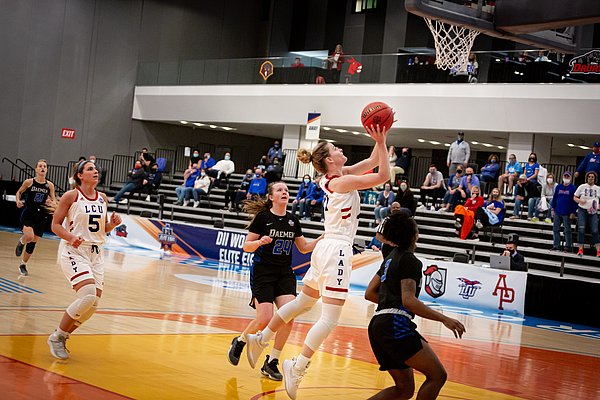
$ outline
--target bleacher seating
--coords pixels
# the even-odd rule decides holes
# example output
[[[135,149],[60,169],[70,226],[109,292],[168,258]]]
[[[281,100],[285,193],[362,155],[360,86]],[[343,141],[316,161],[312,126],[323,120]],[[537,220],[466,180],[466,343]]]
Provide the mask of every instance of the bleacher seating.
[[[548,251],[552,246],[552,225],[543,222],[535,223],[524,220],[512,220],[506,219],[512,214],[513,200],[505,199],[507,207],[507,216],[502,227],[503,239],[500,234],[494,234],[490,241],[486,238],[479,241],[461,240],[454,237],[454,220],[452,214],[429,211],[418,211],[415,218],[420,230],[420,236],[417,253],[432,258],[452,260],[456,253],[475,253],[475,262],[487,263],[491,254],[500,254],[504,247],[502,241],[508,234],[517,232],[519,236],[519,248],[529,265],[529,269],[545,273],[558,274],[564,262],[564,274],[600,279],[600,264],[596,257],[554,252]],[[248,221],[248,214],[223,210],[225,189],[215,187],[211,192],[210,199],[197,208],[173,205],[176,200],[175,188],[183,181],[183,173],[174,173],[172,180],[168,175],[164,177],[159,193],[165,195],[165,205],[163,218],[209,226],[214,226],[215,222],[223,220],[226,228],[243,229]],[[155,201],[147,202],[142,198],[132,197],[127,206],[119,204],[118,209],[121,213],[127,210],[130,214],[158,217],[159,206]],[[362,206],[356,242],[362,244],[371,240],[375,230],[372,226],[374,205],[363,204]],[[323,232],[323,223],[316,221],[302,221],[304,235],[309,238],[315,238]],[[291,197],[296,195],[301,179],[284,178],[290,190]],[[107,191],[110,197],[119,190],[120,184],[113,184]],[[233,174],[230,179],[233,184],[240,183],[243,174]],[[418,189],[412,189],[418,199]],[[111,209],[116,209],[116,205],[111,203]]]

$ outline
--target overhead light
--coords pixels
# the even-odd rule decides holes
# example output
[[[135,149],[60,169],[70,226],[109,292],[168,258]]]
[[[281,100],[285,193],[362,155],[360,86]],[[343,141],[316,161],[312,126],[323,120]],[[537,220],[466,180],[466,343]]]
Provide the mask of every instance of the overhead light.
[[[424,143],[425,141],[426,140],[420,138],[416,140],[420,143]]]
[[[580,149],[586,150],[590,149],[590,147],[582,145],[578,147],[582,148]]]
[[[571,147],[575,147],[575,145],[571,143],[568,143],[567,146]]]
[[[364,136],[370,137],[370,135],[366,133],[363,133]]]
[[[360,132],[356,131],[352,131],[353,134],[356,135],[360,135]]]
[[[347,130],[343,129],[336,129],[337,132],[344,133],[348,132]]]
[[[325,141],[331,143],[335,143],[335,140],[328,139],[324,139]]]
[[[330,128],[325,126],[321,128],[324,129],[322,130],[328,131],[332,129]]]
[[[205,126],[205,124],[197,122],[194,122],[193,125],[195,125],[199,127],[201,126]],[[184,121],[180,121],[183,123],[184,123]]]
[[[437,141],[430,141],[428,142],[434,145],[438,145],[441,143]]]
[[[498,58],[495,59],[496,62],[500,62],[501,60]]]
[[[514,74],[519,75],[519,72],[518,71],[514,71]]]
[[[446,147],[450,147],[451,145],[448,143],[444,143],[445,148]]]
[[[471,143],[476,145],[480,143],[477,141],[471,141]]]
[[[504,149],[504,146],[497,146],[499,150],[500,149]]]
[[[493,145],[488,143],[482,143],[483,146],[488,147],[493,147]]]
[[[184,124],[188,124],[188,121],[181,120],[180,123],[186,125]]]
[[[217,126],[215,125],[209,125],[209,127],[213,129],[217,128]]]
[[[236,128],[228,127],[222,127],[222,129],[228,131],[233,130]]]

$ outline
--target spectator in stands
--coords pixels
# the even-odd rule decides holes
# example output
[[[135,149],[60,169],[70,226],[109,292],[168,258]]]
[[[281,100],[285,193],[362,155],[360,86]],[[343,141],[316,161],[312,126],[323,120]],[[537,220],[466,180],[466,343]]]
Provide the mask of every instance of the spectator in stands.
[[[247,198],[247,195],[250,184],[254,176],[252,169],[248,169],[240,184],[235,193],[235,197],[233,207],[234,205],[234,210],[239,212],[241,208],[241,202]]]
[[[563,172],[562,184],[556,186],[554,194],[551,203],[551,207],[553,219],[553,246],[551,250],[560,251],[560,233],[561,223],[563,226],[563,233],[565,240],[565,245],[563,250],[566,252],[572,252],[572,240],[571,219],[574,219],[578,208],[577,204],[574,200],[576,189],[572,182],[572,177],[569,171]]]
[[[397,155],[397,159],[395,164],[395,168],[400,168],[400,170],[396,169],[396,174],[404,176],[408,175],[410,167],[412,155],[412,150],[407,147],[403,147],[401,153]],[[396,184],[396,182],[392,182],[392,186]]]
[[[266,180],[268,184],[274,182],[281,181],[283,174],[283,167],[281,164],[279,157],[274,157],[271,164],[267,167],[265,175]]]
[[[538,52],[538,56],[535,60],[535,62],[548,62],[550,61],[548,57],[545,54],[543,50],[541,50]]]
[[[176,188],[177,200],[175,203],[177,205],[182,205],[187,206],[192,196],[193,192],[194,184],[196,179],[199,175],[200,171],[198,164],[193,164],[191,168],[189,168],[184,172],[183,183]]]
[[[505,212],[505,204],[500,193],[500,189],[493,187],[490,197],[483,205],[483,207],[479,208],[475,213],[476,222],[473,229],[474,233],[473,234],[474,238],[478,238],[479,234],[479,230],[486,226],[500,225],[503,221]]]
[[[219,161],[210,169],[206,170],[206,174],[211,177],[215,179],[215,186],[220,188],[221,180],[224,176],[227,181],[231,174],[235,171],[235,163],[231,160],[231,156],[229,152],[226,152],[223,159]]]
[[[500,166],[498,161],[500,160],[496,154],[493,154],[488,157],[488,161],[486,165],[481,168],[480,180],[487,183],[490,182],[496,182],[498,178],[497,179]]]
[[[539,209],[538,209],[541,199],[541,186],[534,184],[530,183],[526,185],[526,196],[528,207],[528,216],[527,220],[533,222],[539,222]]]
[[[534,185],[538,185],[538,175],[540,170],[540,166],[537,162],[537,154],[532,152],[529,156],[527,164],[525,166],[525,170],[526,180],[527,186]]]
[[[472,186],[470,190],[470,198],[466,200],[464,205],[456,205],[454,213],[456,231],[455,232],[457,236],[464,240],[473,236],[473,228],[475,219],[477,212],[484,204],[484,200],[480,193],[480,186]]]
[[[595,172],[596,176],[600,176],[600,140],[593,143],[592,151],[585,157],[577,168],[575,174],[575,178],[578,178],[580,174],[584,173],[585,175],[589,172]]]
[[[474,186],[480,188],[480,182],[476,175],[475,175],[474,171],[472,167],[467,167],[465,170],[465,176],[463,176],[457,189],[458,194],[457,197],[460,196],[459,199],[466,199],[471,197],[471,190]]]
[[[263,155],[259,161],[257,165],[258,168],[262,168],[260,169],[264,172],[270,164],[270,162],[267,156],[265,155]]]
[[[292,63],[291,68],[303,68],[305,66],[302,62],[300,57],[296,57],[293,64]]]
[[[513,210],[513,214],[509,219],[519,219],[521,211],[521,204],[525,201],[526,195],[526,182],[527,182],[525,174],[521,174],[518,179],[514,189],[515,201]]]
[[[271,148],[270,147],[267,153],[267,158],[269,162],[272,162],[276,156],[280,161],[283,157],[283,153],[282,150],[280,146],[280,141],[276,140]]]
[[[207,173],[207,171],[201,168],[199,174],[194,182],[193,190],[193,194],[194,202],[193,207],[196,208],[198,207],[200,203],[199,201],[201,196],[206,196],[209,194],[211,187],[211,182],[212,184],[211,178]]]
[[[322,188],[320,187],[319,182],[322,178],[322,174],[318,174],[315,178],[312,188],[309,192],[306,200],[305,217],[309,220],[312,218],[314,210],[318,208],[320,211],[321,218],[321,222],[325,221],[324,220],[324,212],[323,207],[324,193]]]
[[[523,173],[523,169],[520,163],[518,162],[515,154],[509,154],[509,162],[506,166],[505,173],[500,176],[498,180],[498,186],[502,191],[504,183],[508,183],[508,188],[503,194],[513,196],[513,186],[519,176]]]
[[[149,202],[151,201],[151,195],[157,194],[160,184],[162,180],[162,173],[158,171],[158,164],[155,163],[151,165],[150,171],[148,171],[146,179],[147,183],[142,186],[142,192],[147,193],[146,201]]]
[[[195,147],[192,151],[189,162],[188,169],[192,167],[193,164],[197,164],[200,165],[202,158],[198,149],[196,148]]]
[[[139,158],[143,165],[144,165],[148,166],[157,161],[154,158],[149,152],[148,148],[144,147],[143,147],[140,154]]]
[[[458,190],[462,179],[463,167],[461,166],[456,169],[456,173],[448,178],[449,179],[446,193],[443,198],[441,212],[452,212],[454,208],[458,203],[459,199],[461,198],[460,193]]]
[[[367,248],[375,252],[377,252],[381,251],[382,244],[377,238],[377,234],[375,234],[375,235],[371,240],[367,246]]]
[[[98,185],[104,185],[106,177],[107,171],[105,168],[96,163],[97,159],[95,155],[90,155],[89,158],[90,161],[95,164],[96,169],[98,170],[99,176]]]
[[[395,198],[396,201],[391,204],[390,209],[390,213],[392,213],[394,209],[394,204],[400,204],[401,210],[414,217],[416,210],[417,205],[416,201],[407,181],[401,181],[400,183],[398,192]]]
[[[468,83],[477,83],[478,81],[477,77],[479,68],[475,53],[470,53],[468,57],[467,69],[468,79]]]
[[[468,143],[464,140],[464,132],[457,132],[457,140],[452,143],[449,149],[447,159],[447,165],[449,168],[449,174],[450,176],[455,174],[456,168],[460,165],[466,168],[470,157],[470,147]]]
[[[590,227],[593,242],[596,248],[596,255],[600,258],[600,239],[598,223],[598,210],[600,203],[600,187],[596,185],[597,179],[597,174],[592,171],[585,174],[585,183],[579,186],[576,191],[574,197],[574,201],[578,203],[577,214],[577,219],[578,235],[577,239],[578,247],[578,255],[583,255],[583,251],[586,226]]]
[[[299,208],[300,219],[303,217],[305,213],[306,199],[311,189],[314,185],[309,174],[304,175],[296,196],[296,197],[292,202],[292,206],[291,213],[296,216],[296,210]]]
[[[527,265],[525,261],[524,256],[517,251],[517,245],[515,241],[511,241],[509,240],[506,244],[506,250],[500,255],[510,257],[510,270],[515,271],[522,271],[527,272]]]
[[[391,183],[385,183],[383,191],[379,194],[374,211],[375,219],[376,224],[379,225],[382,221],[389,213],[391,203],[394,202],[395,197],[395,193],[391,189]]]
[[[422,211],[427,209],[427,196],[431,197],[432,201],[431,210],[435,210],[435,205],[438,199],[444,196],[445,190],[442,173],[437,170],[435,164],[431,164],[429,168],[429,172],[426,177],[422,185],[420,190],[421,204],[416,210]]]
[[[557,184],[554,176],[552,173],[548,173],[545,180],[545,184],[542,185],[542,190],[540,203],[538,206],[538,217],[540,212],[545,212],[546,217],[543,221],[547,223],[552,223],[551,216],[551,207],[552,201]],[[547,210],[541,210],[543,205]]]
[[[250,183],[247,193],[246,198],[249,200],[261,196],[265,196],[267,189],[267,181],[263,177],[263,172],[261,168],[256,168],[255,175]]]
[[[389,146],[388,153],[388,158],[390,165],[390,181],[392,185],[392,186],[396,184],[395,177],[397,173],[403,173],[403,169],[399,167],[396,166],[396,162],[398,158],[394,146]]]
[[[124,199],[122,200],[120,199],[128,192],[133,192],[136,190],[140,189],[143,185],[147,183],[146,177],[146,173],[140,160],[135,160],[134,168],[129,171],[128,174],[129,179],[115,196],[113,199],[114,202],[119,203],[125,203],[128,201]]]
[[[203,156],[203,158],[199,166],[201,169],[205,169],[206,172],[215,166],[216,162],[211,156],[210,152],[206,152]]]
[[[343,50],[342,44],[337,44],[333,52],[327,59],[332,75],[332,83],[339,83],[340,78],[340,74],[345,60]]]

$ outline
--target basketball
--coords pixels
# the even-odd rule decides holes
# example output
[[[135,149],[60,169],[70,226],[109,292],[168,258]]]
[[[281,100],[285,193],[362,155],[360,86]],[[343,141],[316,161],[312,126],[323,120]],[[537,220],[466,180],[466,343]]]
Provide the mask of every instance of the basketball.
[[[371,125],[375,127],[379,124],[381,128],[385,127],[389,130],[392,126],[394,117],[393,110],[390,106],[385,103],[381,102],[372,102],[366,106],[363,110],[361,114],[361,120],[362,124],[365,128],[371,126]]]

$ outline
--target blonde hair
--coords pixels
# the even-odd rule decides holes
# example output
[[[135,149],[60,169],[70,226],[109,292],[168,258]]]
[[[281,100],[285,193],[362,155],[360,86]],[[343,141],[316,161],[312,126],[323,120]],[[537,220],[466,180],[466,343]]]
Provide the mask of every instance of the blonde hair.
[[[269,199],[269,195],[272,195],[274,186],[281,183],[285,185],[286,184],[282,181],[271,182],[267,187],[267,195],[264,197],[258,197],[255,199],[246,201],[243,207],[243,211],[251,215],[251,218],[249,222],[246,227],[247,228],[251,225],[257,215],[262,212],[270,210],[273,206],[273,202]]]
[[[312,163],[312,164],[316,171],[323,174],[327,173],[327,165],[325,159],[330,156],[329,150],[327,146],[328,142],[323,141],[318,144],[313,148],[312,152],[302,148],[298,150],[297,159],[301,162],[305,164]]]

